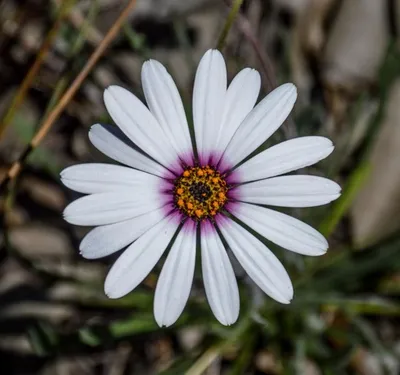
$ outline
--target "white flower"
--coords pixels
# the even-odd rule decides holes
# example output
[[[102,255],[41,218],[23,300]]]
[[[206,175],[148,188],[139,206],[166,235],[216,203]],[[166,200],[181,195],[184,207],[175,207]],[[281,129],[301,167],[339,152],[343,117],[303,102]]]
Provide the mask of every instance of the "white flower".
[[[221,53],[210,49],[201,60],[195,78],[193,98],[193,120],[197,154],[193,151],[191,138],[181,98],[171,76],[159,62],[150,59],[142,67],[142,84],[148,107],[124,88],[111,85],[103,95],[108,112],[119,128],[96,124],[90,129],[89,138],[97,149],[125,166],[92,163],[68,167],[61,174],[62,182],[69,188],[88,195],[70,203],[64,212],[65,220],[72,224],[95,226],[80,243],[81,256],[90,259],[103,257],[127,247],[112,267],[105,281],[105,293],[111,298],[119,298],[132,291],[152,270],[169,244],[173,242],[157,283],[154,304],[155,319],[160,326],[173,324],[181,314],[189,297],[194,273],[196,253],[196,233],[200,230],[201,265],[207,299],[216,318],[225,326],[237,321],[239,310],[239,292],[233,269],[222,241],[221,235],[250,278],[269,296],[282,303],[289,303],[293,296],[293,289],[289,276],[275,255],[258,239],[240,224],[244,223],[270,241],[291,251],[307,255],[318,256],[327,252],[328,244],[322,235],[310,226],[285,214],[260,206],[307,207],[322,205],[338,198],[341,189],[335,182],[316,176],[294,175],[275,177],[313,164],[328,156],[334,149],[331,140],[321,137],[303,137],[282,142],[241,163],[250,154],[278,129],[293,108],[297,94],[294,84],[284,84],[272,92],[255,107],[260,87],[260,77],[257,71],[247,68],[242,70],[227,87],[226,66]]]

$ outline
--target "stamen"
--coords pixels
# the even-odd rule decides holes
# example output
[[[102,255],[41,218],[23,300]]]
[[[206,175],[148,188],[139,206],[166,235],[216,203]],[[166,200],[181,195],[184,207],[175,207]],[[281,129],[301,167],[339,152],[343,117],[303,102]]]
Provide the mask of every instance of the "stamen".
[[[227,201],[227,192],[228,190],[226,182],[218,171],[207,165],[202,167],[194,167],[186,169],[175,181],[175,202],[178,209],[187,216],[191,217],[197,220],[214,217]]]

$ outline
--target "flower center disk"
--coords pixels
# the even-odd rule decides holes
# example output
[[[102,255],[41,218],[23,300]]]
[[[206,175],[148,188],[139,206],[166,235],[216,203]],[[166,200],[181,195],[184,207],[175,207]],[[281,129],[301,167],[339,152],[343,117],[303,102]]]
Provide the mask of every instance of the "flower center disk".
[[[221,208],[223,207],[227,200],[227,192],[228,190],[226,182],[219,172],[213,168],[208,166],[194,167],[186,169],[175,181],[175,188],[174,193],[175,203],[178,209],[187,216],[198,219],[210,218],[216,215]]]

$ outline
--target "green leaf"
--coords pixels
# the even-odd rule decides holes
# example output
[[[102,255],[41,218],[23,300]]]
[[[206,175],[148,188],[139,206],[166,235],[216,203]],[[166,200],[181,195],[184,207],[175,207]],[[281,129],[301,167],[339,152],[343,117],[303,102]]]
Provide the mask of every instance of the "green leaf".
[[[357,195],[363,186],[371,170],[370,167],[370,163],[367,161],[363,161],[353,172],[348,180],[341,196],[338,200],[336,200],[331,211],[331,214],[325,218],[321,224],[319,229],[321,233],[325,236],[329,236],[335,229],[339,222],[342,218],[348,211]]]
[[[32,347],[36,354],[40,356],[45,356],[53,352],[57,346],[59,342],[59,336],[51,325],[46,322],[38,322],[28,330],[28,336]]]
[[[111,335],[115,338],[119,338],[141,333],[151,332],[159,329],[159,328],[155,321],[152,313],[150,314],[134,314],[131,318],[124,320],[116,321],[110,324],[110,327],[109,327]]]

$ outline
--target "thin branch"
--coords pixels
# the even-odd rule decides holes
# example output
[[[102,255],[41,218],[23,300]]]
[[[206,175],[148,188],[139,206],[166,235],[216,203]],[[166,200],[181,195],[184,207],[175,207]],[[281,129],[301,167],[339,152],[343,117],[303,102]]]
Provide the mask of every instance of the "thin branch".
[[[91,28],[91,24],[96,16],[98,9],[98,0],[92,0],[87,14],[83,21],[79,26],[77,35],[75,40],[72,44],[69,51],[66,54],[67,56],[65,64],[60,78],[56,84],[45,110],[44,115],[40,118],[39,124],[42,124],[61,97],[74,75],[74,72],[78,69],[74,69],[74,59],[76,55],[80,53],[87,40],[87,35]],[[69,16],[74,12],[70,11]]]
[[[271,91],[277,87],[278,85],[274,68],[272,63],[256,36],[253,32],[252,27],[248,19],[244,15],[238,14],[237,21],[239,29],[252,46],[261,64],[262,72],[266,83],[266,87],[267,91]],[[286,121],[281,128],[283,132],[286,139],[289,139],[295,137],[297,133],[296,127],[293,119],[289,116]]]
[[[276,77],[275,70],[272,62],[265,51],[256,35],[254,34],[252,25],[245,15],[238,13],[236,19],[237,27],[244,36],[252,46],[260,62],[261,68],[261,72],[264,78],[263,80],[265,84],[265,89],[269,92],[276,88],[278,84]],[[281,128],[283,132],[286,139],[289,139],[295,137],[297,133],[296,127],[291,117],[288,117],[285,123]],[[229,5],[233,2],[229,0],[225,0],[225,4]]]
[[[37,75],[40,68],[45,59],[52,44],[62,24],[64,19],[67,15],[71,5],[76,0],[70,0],[68,1],[62,2],[55,21],[51,29],[48,33],[37,54],[34,62],[24,79],[17,92],[8,110],[0,124],[0,138],[12,120],[16,111],[22,103],[28,91]]]
[[[278,84],[276,78],[275,70],[273,64],[264,50],[255,34],[254,35],[252,26],[247,18],[243,15],[239,15],[237,19],[238,27],[241,32],[249,42],[252,46],[261,64],[262,72],[264,76],[266,83],[266,90],[271,91],[276,88]]]
[[[14,179],[20,171],[24,160],[28,157],[32,150],[36,148],[47,134],[55,122],[69,103],[88,75],[118,33],[123,24],[126,20],[136,3],[136,0],[130,0],[128,4],[119,16],[107,33],[102,41],[93,53],[79,74],[46,119],[25,150],[17,161],[13,163],[5,178],[0,185],[0,192],[4,189],[10,180]]]

